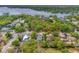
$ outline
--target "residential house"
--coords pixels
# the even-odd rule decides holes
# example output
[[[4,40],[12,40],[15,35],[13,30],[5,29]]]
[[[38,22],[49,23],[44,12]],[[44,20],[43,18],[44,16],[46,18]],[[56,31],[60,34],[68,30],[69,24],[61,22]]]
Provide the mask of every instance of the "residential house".
[[[44,37],[43,33],[37,33],[36,38],[38,40],[42,40]]]
[[[29,38],[29,36],[25,34],[23,37],[22,41],[27,41]]]
[[[32,31],[28,32],[30,31],[25,31],[27,32],[17,33],[16,34],[24,39],[21,40],[24,41],[30,38]]]
[[[75,44],[76,38],[71,36],[72,35],[68,34],[67,37],[68,42],[67,43],[71,44],[71,43]]]
[[[54,36],[51,34],[46,35],[47,39],[45,40],[49,41],[53,40]]]
[[[70,34],[64,33],[60,33],[60,36],[61,40],[67,44],[75,44],[76,38],[71,36]]]
[[[66,39],[67,38],[67,34],[65,33],[60,32],[59,34],[60,38],[62,38]]]

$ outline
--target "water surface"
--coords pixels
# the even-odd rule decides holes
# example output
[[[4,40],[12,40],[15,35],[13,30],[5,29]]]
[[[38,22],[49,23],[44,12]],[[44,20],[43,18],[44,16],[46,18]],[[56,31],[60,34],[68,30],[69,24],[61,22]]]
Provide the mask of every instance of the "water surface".
[[[2,15],[4,13],[8,13],[12,15],[16,15],[26,13],[24,14],[35,15],[42,15],[46,17],[53,16],[55,15],[60,18],[60,17],[69,16],[71,14],[62,13],[64,14],[58,13],[53,13],[45,11],[39,11],[27,8],[12,8],[4,7],[0,7],[0,15]]]

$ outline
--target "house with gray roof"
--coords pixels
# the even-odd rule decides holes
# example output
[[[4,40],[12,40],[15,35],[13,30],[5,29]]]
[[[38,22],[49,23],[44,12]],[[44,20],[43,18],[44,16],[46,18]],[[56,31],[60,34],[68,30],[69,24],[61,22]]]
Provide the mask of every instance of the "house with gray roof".
[[[37,33],[36,38],[38,40],[42,40],[44,36],[43,33]]]

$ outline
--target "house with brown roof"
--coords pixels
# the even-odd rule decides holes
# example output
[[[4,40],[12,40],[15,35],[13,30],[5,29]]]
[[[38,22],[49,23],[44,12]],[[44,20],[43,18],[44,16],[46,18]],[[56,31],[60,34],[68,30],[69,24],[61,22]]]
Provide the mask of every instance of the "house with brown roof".
[[[60,33],[60,37],[62,41],[68,44],[75,44],[76,38],[71,36],[70,34],[64,33],[66,34]]]
[[[47,39],[45,40],[49,41],[53,40],[54,36],[51,34],[46,35]]]
[[[36,38],[38,40],[42,40],[44,37],[43,33],[37,33]]]

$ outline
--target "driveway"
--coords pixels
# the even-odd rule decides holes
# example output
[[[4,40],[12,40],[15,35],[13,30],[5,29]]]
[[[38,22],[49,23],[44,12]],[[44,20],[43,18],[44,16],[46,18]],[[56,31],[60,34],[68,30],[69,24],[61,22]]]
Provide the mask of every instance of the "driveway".
[[[1,53],[8,53],[7,49],[11,46],[12,42],[14,41],[17,36],[18,35],[14,33],[12,39],[10,39],[6,45],[2,48]]]

